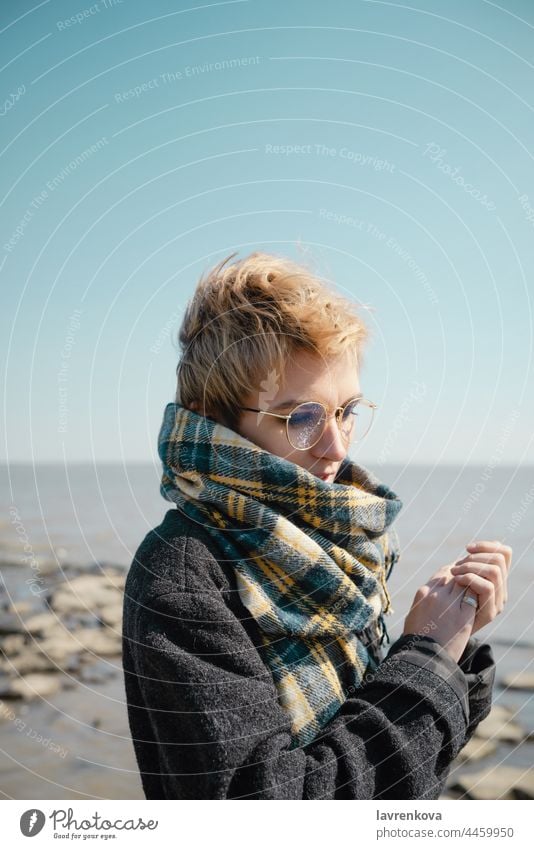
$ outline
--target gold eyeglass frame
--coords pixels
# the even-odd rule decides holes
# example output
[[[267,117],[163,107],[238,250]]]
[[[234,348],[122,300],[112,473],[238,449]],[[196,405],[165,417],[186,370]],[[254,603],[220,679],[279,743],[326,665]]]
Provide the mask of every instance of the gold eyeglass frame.
[[[308,450],[316,445],[322,437],[327,424],[331,417],[328,409],[322,402],[316,401],[306,401],[298,404],[293,408],[289,414],[285,415],[255,408],[241,407],[237,409],[260,413],[286,420],[286,436],[292,448],[303,451]],[[344,406],[338,407],[334,410],[333,415],[336,419],[341,437],[347,444],[360,441],[369,433],[374,420],[374,413],[378,406],[377,404],[362,397],[357,396],[348,401]],[[303,448],[293,445],[289,436],[289,420],[294,412],[300,407],[310,403],[317,404],[323,408],[325,416],[324,424],[321,432],[317,439],[310,445]],[[350,438],[346,439],[341,429],[338,413],[341,412],[341,418],[347,406],[354,403],[354,401],[364,404],[371,408],[372,412],[371,420],[369,426],[363,436],[359,438]]]

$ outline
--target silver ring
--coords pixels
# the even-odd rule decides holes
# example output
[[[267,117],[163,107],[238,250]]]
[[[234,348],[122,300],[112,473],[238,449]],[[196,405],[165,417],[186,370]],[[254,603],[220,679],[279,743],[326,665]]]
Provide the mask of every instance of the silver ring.
[[[468,594],[467,589],[462,596],[461,602],[469,605],[478,610],[478,597],[472,594]]]

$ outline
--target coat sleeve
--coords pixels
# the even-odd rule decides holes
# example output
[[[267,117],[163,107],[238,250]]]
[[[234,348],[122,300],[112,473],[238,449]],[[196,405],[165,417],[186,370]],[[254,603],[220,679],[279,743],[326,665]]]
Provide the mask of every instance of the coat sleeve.
[[[469,641],[459,662],[460,667],[464,673],[467,681],[470,719],[466,735],[465,743],[471,738],[479,723],[489,715],[491,709],[496,666],[492,650],[489,644],[480,642],[476,637],[472,637]]]
[[[348,697],[336,715],[307,746],[290,749],[290,719],[278,701],[274,680],[239,618],[229,610],[220,591],[169,591],[144,604],[132,657],[140,703],[134,710],[147,712],[153,736],[153,748],[158,752],[159,796],[147,795],[151,777],[142,775],[146,798],[211,799],[438,799],[450,766],[464,742],[469,721],[469,703],[466,677],[458,664],[433,640],[406,642],[396,646],[358,690]]]

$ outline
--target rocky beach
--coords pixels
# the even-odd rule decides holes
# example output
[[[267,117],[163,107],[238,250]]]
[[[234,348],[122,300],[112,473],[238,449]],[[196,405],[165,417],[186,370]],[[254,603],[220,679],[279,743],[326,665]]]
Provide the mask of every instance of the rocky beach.
[[[36,590],[30,570],[17,565],[3,564],[0,603],[0,745],[6,754],[0,768],[0,785],[4,798],[75,799],[144,798],[136,766],[127,720],[121,662],[121,632],[122,602],[126,569],[119,565],[96,563],[84,567],[76,565],[49,566],[42,571],[41,586]],[[534,799],[534,725],[532,718],[534,683],[534,653],[531,645],[498,643],[493,646],[497,661],[496,699],[491,714],[479,725],[475,735],[453,764],[443,799]]]
[[[129,735],[122,676],[121,649],[122,600],[126,571],[123,567],[109,565],[46,567],[41,573],[43,584],[36,593],[29,570],[3,564],[0,603],[0,734],[3,749],[8,753],[0,768],[0,785],[6,798],[78,799],[87,798],[144,798]]]

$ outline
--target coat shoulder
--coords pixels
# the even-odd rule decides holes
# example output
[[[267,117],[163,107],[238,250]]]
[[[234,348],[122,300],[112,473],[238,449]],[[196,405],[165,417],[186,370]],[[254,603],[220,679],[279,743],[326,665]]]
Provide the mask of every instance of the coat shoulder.
[[[178,592],[224,592],[229,589],[229,575],[220,563],[218,550],[215,542],[203,528],[176,509],[169,509],[160,524],[147,533],[135,553],[127,575],[125,589],[125,606],[129,600],[137,606],[141,602],[145,603],[167,593]]]

